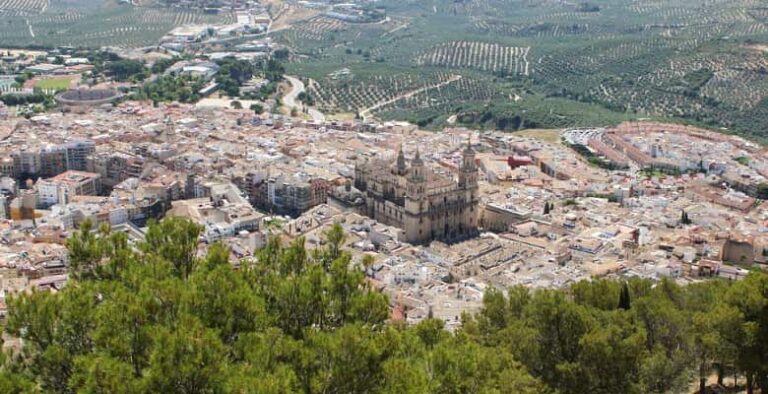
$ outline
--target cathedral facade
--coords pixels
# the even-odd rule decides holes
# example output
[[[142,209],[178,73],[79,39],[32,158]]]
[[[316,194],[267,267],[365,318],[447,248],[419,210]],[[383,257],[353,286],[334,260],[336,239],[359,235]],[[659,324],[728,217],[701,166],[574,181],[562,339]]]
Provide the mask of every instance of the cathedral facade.
[[[425,165],[418,150],[408,164],[401,147],[394,162],[381,159],[373,159],[357,165],[355,169],[355,187],[365,194],[365,214],[382,223],[398,227],[403,230],[404,241],[414,244],[427,244],[433,240],[437,240],[450,243],[466,239],[476,235],[477,231],[479,197],[478,188],[478,169],[475,163],[475,153],[469,143],[462,153],[462,163],[459,169],[458,183],[452,176],[437,173]]]

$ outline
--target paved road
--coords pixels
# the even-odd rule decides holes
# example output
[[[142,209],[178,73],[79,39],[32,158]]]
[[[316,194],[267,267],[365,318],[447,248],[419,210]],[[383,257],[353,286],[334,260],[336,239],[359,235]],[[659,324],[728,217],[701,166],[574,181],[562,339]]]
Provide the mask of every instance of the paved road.
[[[297,101],[298,95],[306,90],[304,83],[296,77],[288,76],[283,76],[292,84],[292,88],[283,98],[283,104],[289,108],[295,108],[300,111],[304,108],[303,104]],[[314,121],[321,122],[325,121],[325,116],[319,111],[313,108],[309,107],[307,113],[311,116]]]

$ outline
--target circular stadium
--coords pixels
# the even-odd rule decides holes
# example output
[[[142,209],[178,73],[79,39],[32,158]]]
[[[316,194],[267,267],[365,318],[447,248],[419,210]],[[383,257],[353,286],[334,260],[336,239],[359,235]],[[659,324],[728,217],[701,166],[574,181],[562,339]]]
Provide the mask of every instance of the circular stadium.
[[[84,106],[96,106],[117,101],[122,97],[122,94],[115,90],[111,89],[73,89],[62,92],[54,97],[58,103],[65,106],[73,106],[77,107]]]

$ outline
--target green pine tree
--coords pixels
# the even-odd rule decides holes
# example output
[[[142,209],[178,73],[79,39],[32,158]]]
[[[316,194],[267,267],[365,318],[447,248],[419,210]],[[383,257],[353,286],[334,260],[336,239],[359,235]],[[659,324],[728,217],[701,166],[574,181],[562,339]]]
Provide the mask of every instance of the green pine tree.
[[[629,310],[631,306],[629,287],[627,283],[628,282],[623,282],[620,295],[619,303],[618,307],[623,310]]]

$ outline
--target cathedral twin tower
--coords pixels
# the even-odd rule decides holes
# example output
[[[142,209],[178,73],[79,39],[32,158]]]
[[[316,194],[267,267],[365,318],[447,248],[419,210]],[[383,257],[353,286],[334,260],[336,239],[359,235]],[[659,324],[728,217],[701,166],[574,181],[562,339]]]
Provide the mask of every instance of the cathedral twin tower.
[[[448,242],[456,242],[477,235],[477,222],[479,200],[478,191],[478,169],[475,163],[475,152],[469,143],[462,153],[462,162],[459,168],[458,183],[450,176],[437,173],[425,165],[418,150],[408,166],[402,147],[394,163],[379,159],[370,160],[355,167],[355,187],[365,193],[366,199],[365,213],[376,220],[403,229],[404,241],[414,244],[427,244],[433,240]]]

